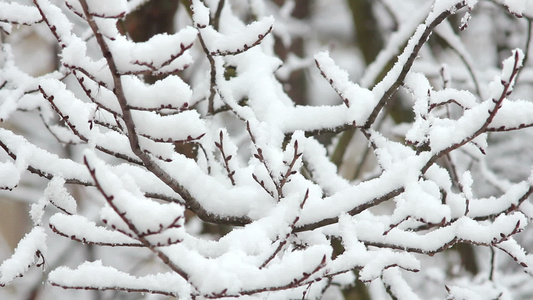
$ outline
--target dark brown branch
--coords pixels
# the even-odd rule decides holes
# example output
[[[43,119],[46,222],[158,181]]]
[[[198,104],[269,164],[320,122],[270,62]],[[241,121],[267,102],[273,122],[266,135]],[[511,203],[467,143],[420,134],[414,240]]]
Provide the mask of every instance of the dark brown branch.
[[[4,23],[8,23],[14,25],[24,25],[28,26],[39,23],[43,22],[43,19],[40,20],[34,23],[19,22],[11,20],[4,19],[0,19],[0,22]]]
[[[278,246],[274,252],[267,258],[259,268],[260,269],[261,269],[268,265],[276,256],[283,248],[287,243],[291,235],[292,235],[295,230],[296,224],[300,218],[301,217],[297,216],[293,219],[293,221],[290,225],[290,230],[280,242]],[[300,213],[303,208],[309,196],[309,190],[308,188],[304,196],[303,200],[300,205]]]
[[[92,18],[89,11],[86,0],[79,0],[82,6],[88,23],[96,38],[98,44],[109,67],[113,79],[114,87],[113,91],[116,96],[122,111],[122,117],[126,126],[127,134],[131,148],[135,155],[141,160],[145,167],[163,182],[170,187],[183,198],[189,208],[197,214],[202,220],[219,224],[242,225],[248,224],[252,221],[246,216],[222,216],[206,211],[198,201],[192,196],[188,190],[173,178],[165,171],[146,153],[139,147],[139,138],[137,135],[136,128],[127,101],[122,84],[120,71],[119,72],[113,56],[107,44],[96,23]]]
[[[506,127],[502,126],[497,128],[493,127],[488,127],[486,130],[486,132],[502,132],[509,131],[520,130],[526,128],[533,127],[533,123],[529,124],[520,124],[519,126],[513,127]]]
[[[107,15],[95,13],[91,13],[91,16],[100,18],[109,19],[119,19],[124,17],[126,13],[125,12],[121,12],[121,13],[114,15]],[[76,10],[73,6],[68,3],[70,2],[65,2],[65,4],[69,10],[78,16],[83,19],[85,19],[83,13],[79,11]]]
[[[78,144],[78,142],[75,142],[62,139],[56,132],[53,128],[54,124],[49,123],[43,115],[40,108],[38,108],[39,111],[39,115],[45,127],[48,131],[56,140],[58,142],[65,145],[71,145]],[[67,128],[67,127],[60,125],[58,125],[62,128]]]
[[[72,72],[75,76],[78,82],[83,90],[85,94],[91,101],[92,102],[98,106],[98,108],[108,112],[113,115],[115,119],[119,118],[119,117],[118,113],[100,103],[93,95],[93,93],[91,89],[85,84],[85,78],[79,75],[78,76],[77,70],[73,70]],[[102,85],[93,78],[85,73],[81,72],[84,75],[91,80],[97,84],[101,87],[102,87],[106,89],[108,88]],[[118,121],[116,125],[120,126],[119,123]]]
[[[214,56],[219,56],[236,55],[244,52],[260,44],[265,37],[272,31],[273,27],[271,25],[268,30],[264,33],[263,34],[259,34],[256,41],[250,45],[244,44],[243,47],[232,51],[230,50],[226,50],[222,51],[218,49],[214,51],[211,51],[210,54]]]
[[[80,238],[74,235],[68,235],[64,233],[51,224],[49,224],[49,226],[52,230],[55,233],[59,235],[84,244],[89,245],[105,246],[116,247],[145,247],[145,245],[141,243],[115,243],[109,242],[111,243],[95,241],[88,240],[84,237]]]
[[[53,109],[54,109],[61,119],[63,121],[67,124],[69,129],[81,140],[85,143],[89,140],[81,134],[76,128],[76,126],[69,121],[70,116],[64,114],[56,105],[54,101],[54,97],[55,96],[46,94],[46,93],[41,86],[39,86],[39,90],[45,99],[49,102]]]
[[[124,17],[125,16],[125,12],[122,12],[116,15],[108,15],[93,13],[90,14],[94,17],[95,17],[107,19],[119,19]]]
[[[229,161],[232,159],[232,155],[226,155],[225,150],[224,152],[223,139],[224,135],[222,131],[220,131],[219,138],[219,142],[215,142],[215,145],[219,150],[221,152],[222,158],[224,162],[224,166],[228,176],[233,186],[235,186],[236,185],[234,177],[235,173],[235,171],[230,169],[229,165]]]
[[[134,62],[133,63],[140,66],[144,66],[148,68],[153,72],[158,73],[160,69],[170,64],[185,53],[185,51],[191,48],[193,44],[194,43],[192,43],[187,45],[181,44],[180,45],[180,51],[174,54],[173,54],[166,60],[158,66],[154,66],[153,62],[146,62],[138,61],[138,60]],[[181,71],[187,68],[188,66],[189,65],[185,65],[183,68],[170,71],[171,72]]]
[[[274,192],[269,190],[266,186],[264,181],[259,179],[253,172],[252,174],[252,178],[273,198],[275,197]]]
[[[313,130],[309,130],[305,131],[305,135],[306,137],[319,135],[322,134],[338,134],[344,132],[348,130],[355,129],[353,128],[357,126],[353,123],[349,123],[351,124],[345,124],[332,128],[321,128]]]
[[[184,103],[183,105],[179,107],[170,105],[171,104],[165,105],[161,104],[161,106],[159,107],[150,107],[150,108],[131,106],[133,105],[128,105],[128,107],[132,110],[146,111],[150,111],[155,112],[161,114],[162,109],[163,110],[169,110],[174,112],[166,114],[165,112],[165,115],[172,114],[176,114],[185,111],[189,110],[190,108],[188,103]]]
[[[513,260],[522,266],[522,267],[526,268],[529,266],[525,263],[527,262],[520,261],[519,259],[514,253],[510,252],[496,244],[496,245],[493,246],[499,249],[510,256]],[[525,252],[524,254],[526,254]],[[530,273],[529,271],[528,273]]]
[[[149,230],[149,229],[145,232],[143,232],[139,233],[143,236],[157,235],[162,233],[166,230],[172,228],[178,228],[183,227],[178,223],[182,218],[182,216],[177,216],[172,223],[166,226],[164,226],[161,224],[159,224],[160,228],[158,230],[154,231]]]
[[[391,97],[402,84],[407,74],[410,70],[420,50],[427,40],[433,31],[435,27],[448,17],[466,5],[466,1],[457,4],[452,8],[443,12],[438,16],[429,24],[426,27],[413,49],[393,84],[388,88],[375,107],[365,123],[363,128],[370,128],[376,119],[379,113],[385,106]],[[404,51],[409,51],[409,42]]]
[[[487,129],[491,123],[501,107],[503,102],[506,98],[511,93],[512,89],[512,85],[521,68],[518,64],[519,62],[519,52],[515,50],[513,70],[507,80],[502,79],[501,83],[504,87],[498,99],[492,99],[494,106],[492,110],[489,110],[489,115],[485,121],[479,129],[474,133],[460,142],[452,145],[449,147],[433,155],[423,168],[422,167],[421,174],[425,173],[439,158],[448,153],[470,142],[483,133],[487,131]]]
[[[460,103],[454,99],[450,99],[447,101],[438,103],[434,103],[430,104],[428,109],[428,113],[432,111],[434,109],[438,107],[443,106],[450,103],[454,103],[460,107],[464,110],[468,109],[466,108]]]
[[[42,170],[33,166],[29,165],[27,168],[27,170],[41,177],[45,178],[49,180],[53,179],[54,175],[51,174],[44,170]],[[79,179],[73,178],[65,178],[65,182],[71,184],[77,184],[87,186],[91,186],[92,184],[93,183],[86,182]],[[18,159],[17,158],[16,154],[13,152],[11,150],[4,142],[0,140],[0,145],[8,155],[9,156],[14,160]]]
[[[286,172],[282,176],[282,178],[277,189],[278,195],[280,199],[283,197],[283,188],[286,183],[290,181],[289,178],[292,174],[293,175],[297,173],[297,171],[293,169],[298,159],[302,156],[303,152],[298,153],[298,142],[299,141],[295,140],[294,145],[294,152],[292,161],[288,164],[288,168]]]
[[[349,211],[348,214],[354,216],[369,208],[391,199],[394,197],[399,195],[405,191],[403,187],[392,191],[380,197],[374,199],[356,207]],[[328,218],[317,222],[303,225],[295,228],[294,232],[300,232],[312,230],[329,225],[337,223],[339,220],[339,216],[336,217]]]
[[[281,196],[279,193],[280,189],[279,183],[271,170],[264,156],[263,157],[262,149],[258,146],[254,135],[251,130],[250,125],[250,124],[247,120],[246,124],[246,128],[252,142],[255,148],[257,153],[254,154],[254,157],[260,161],[262,163],[266,170],[268,174],[270,179],[274,185],[277,193],[276,197],[279,200]],[[265,183],[261,181],[260,185],[268,192],[268,190],[264,184]],[[258,181],[256,174],[252,174],[253,177],[255,181],[259,183],[259,179]],[[274,197],[274,193],[270,192],[269,193]]]
[[[337,88],[336,83],[329,77],[327,75],[321,67],[321,66],[318,61],[318,60],[315,59],[315,63],[317,67],[320,71],[321,75],[328,81],[331,86],[339,96],[342,100],[345,105],[349,108],[350,106],[350,102],[348,98],[343,95],[341,91]]]
[[[220,0],[217,6],[217,11],[216,9],[215,15],[213,19],[211,19],[211,22],[215,30],[219,31],[219,27],[221,14],[225,4],[225,0]]]
[[[225,291],[208,295],[204,295],[205,298],[212,299],[221,298],[226,297],[237,298],[241,297],[245,295],[251,295],[260,293],[265,292],[269,292],[289,289],[307,285],[310,283],[305,281],[326,266],[326,256],[324,255],[320,263],[312,271],[308,273],[304,272],[300,278],[296,278],[290,283],[282,286],[258,288],[259,289],[241,291],[237,294],[226,294]],[[311,280],[314,282],[319,280]]]
[[[49,203],[53,205],[55,207],[62,212],[67,215],[71,215],[73,214],[67,211],[67,210],[56,203],[51,199],[48,199]]]
[[[43,11],[41,7],[38,3],[37,0],[33,0],[34,3],[42,17],[42,21],[44,21],[49,28],[52,33],[58,42],[61,47],[61,48],[65,48],[66,46],[61,39],[57,32],[57,28],[49,22],[49,21],[47,17]]]
[[[68,63],[63,63],[63,65],[64,67],[73,71],[78,71],[89,78],[95,82],[99,85],[105,88],[110,89],[110,88],[107,83],[106,83],[102,81],[99,81],[94,77],[95,76],[83,68],[79,66],[72,65],[66,64]]]
[[[44,266],[46,262],[45,258],[43,254],[40,250],[36,250],[35,253],[36,258],[37,256],[37,260],[32,261],[27,267],[28,267],[28,269],[34,266],[41,267],[42,267],[44,271]],[[12,279],[16,278],[23,277],[24,274],[22,273],[18,273],[17,275],[13,275],[13,277]],[[0,287],[5,287],[6,285],[6,283],[0,283]],[[43,262],[39,262],[39,258],[41,261]]]
[[[206,134],[204,133],[196,137],[193,137],[189,135],[186,139],[182,140],[175,140],[171,138],[156,138],[146,134],[139,134],[139,136],[141,136],[151,140],[155,142],[162,143],[188,143],[199,140]]]
[[[130,292],[144,293],[159,294],[167,296],[174,297],[178,299],[179,295],[166,291],[150,289],[136,288],[138,289],[132,288],[127,288],[119,286],[111,287],[103,287],[81,286],[68,286],[62,285],[52,282],[51,283],[53,286],[60,287],[64,289],[85,290],[97,290],[101,291],[110,290]]]
[[[205,53],[210,65],[210,90],[209,88],[210,93],[208,99],[208,113],[213,115],[215,111],[214,106],[214,100],[216,93],[217,95],[216,82],[216,65],[212,53],[210,53],[206,45],[200,30],[199,31],[199,40],[201,45],[204,52]]]
[[[180,198],[174,197],[169,196],[158,193],[150,192],[145,192],[145,197],[157,199],[168,202],[172,202],[180,204],[183,202]],[[49,180],[53,179],[54,175],[51,174],[46,171],[40,169],[30,165],[27,168],[27,170],[41,177],[45,178]],[[73,178],[64,178],[67,184],[73,184],[85,186],[94,186],[94,184],[90,182],[83,181],[79,179]],[[17,160],[17,156],[7,146],[7,145],[0,140],[0,145],[4,150],[13,160]]]
[[[463,243],[481,246],[494,246],[508,240],[512,236],[520,232],[519,228],[520,222],[515,225],[515,229],[509,234],[500,233],[500,235],[489,242],[478,242],[460,238],[456,236],[449,241],[443,244],[439,248],[432,250],[428,251],[423,249],[407,246],[404,244],[392,244],[370,241],[362,239],[361,240],[364,244],[368,246],[372,246],[382,248],[386,248],[405,251],[407,252],[418,253],[432,256],[433,255],[444,251],[459,243]],[[444,228],[452,225],[455,222],[450,222],[443,226],[438,228]]]
[[[173,262],[170,259],[167,255],[158,249],[157,250],[157,245],[153,245],[137,228],[133,222],[127,218],[126,212],[121,211],[116,205],[114,200],[114,196],[107,193],[101,185],[96,175],[96,170],[92,168],[88,162],[86,157],[84,157],[84,164],[86,165],[89,172],[95,183],[95,185],[98,190],[106,200],[109,205],[127,226],[129,230],[135,234],[137,240],[156,254],[161,260],[164,263],[168,266],[175,272],[188,281],[189,275]],[[84,2],[86,0],[80,0]],[[86,8],[86,2],[85,5]]]
[[[39,89],[43,95],[44,98],[48,100],[52,107],[61,118],[68,126],[68,127],[79,139],[85,143],[88,143],[88,138],[81,134],[76,128],[76,126],[69,121],[70,116],[66,115],[55,105],[54,100],[54,95],[47,95],[45,91],[39,86]],[[122,153],[115,152],[104,147],[100,145],[96,145],[95,148],[102,152],[113,156],[127,161],[136,164],[141,164],[141,162],[134,158]]]

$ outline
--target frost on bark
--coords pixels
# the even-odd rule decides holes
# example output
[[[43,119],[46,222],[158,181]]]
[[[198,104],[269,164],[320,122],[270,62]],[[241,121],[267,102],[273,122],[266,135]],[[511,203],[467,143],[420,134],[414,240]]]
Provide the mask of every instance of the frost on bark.
[[[33,267],[43,268],[47,284],[68,290],[120,291],[169,296],[181,299],[232,298],[277,299],[336,299],[357,283],[360,296],[382,299],[425,299],[430,296],[453,299],[523,298],[533,291],[528,287],[516,289],[517,284],[531,286],[533,242],[518,234],[526,230],[533,213],[532,147],[522,148],[522,158],[513,156],[517,141],[532,138],[533,106],[530,97],[531,70],[527,64],[531,26],[527,1],[384,1],[364,7],[375,12],[385,43],[357,80],[337,62],[335,49],[320,44],[321,32],[304,34],[306,26],[318,26],[309,19],[291,16],[294,1],[183,1],[175,11],[175,32],[155,34],[141,42],[133,42],[123,21],[149,1],[35,0],[0,3],[0,25],[3,41],[0,51],[0,145],[4,152],[0,166],[0,187],[13,193],[37,176],[47,180],[37,199],[28,199],[33,227],[0,266],[0,286],[17,286],[21,294],[28,293],[16,282]],[[524,30],[517,44],[494,39],[486,52],[497,49],[498,68],[481,66],[468,30],[475,30],[476,18],[486,17],[488,11],[503,20]],[[18,65],[15,36],[32,27],[55,47],[58,65],[51,73],[32,75]],[[292,72],[304,69],[319,74],[337,98],[321,105],[294,104],[283,83]],[[387,108],[395,101],[408,102],[413,119],[396,125]],[[365,149],[367,154],[356,156],[356,177],[347,179],[337,169],[352,164],[350,151]],[[284,52],[284,62],[275,55],[276,44],[288,48],[297,39],[300,57]],[[61,256],[79,243],[91,251],[79,260]],[[48,133],[44,143],[30,131],[15,130],[24,121]],[[456,252],[480,265],[463,271]],[[365,138],[345,145],[337,137],[345,132]],[[356,7],[354,3],[316,1],[314,5]],[[332,160],[337,147],[343,147],[341,156]],[[364,65],[365,57],[349,54]],[[313,97],[312,85],[308,85],[307,97]],[[58,144],[70,149],[67,156]],[[304,41],[316,36],[316,44]],[[368,157],[376,163],[369,169]],[[470,255],[460,250],[466,244]]]

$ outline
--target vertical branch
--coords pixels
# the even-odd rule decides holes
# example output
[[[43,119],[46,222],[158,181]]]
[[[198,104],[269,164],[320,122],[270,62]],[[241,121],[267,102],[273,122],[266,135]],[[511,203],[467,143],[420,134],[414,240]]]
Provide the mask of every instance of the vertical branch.
[[[489,248],[491,252],[490,269],[489,276],[489,280],[493,282],[495,269],[496,268],[495,263],[495,259],[496,253],[493,246],[489,247]]]
[[[215,142],[215,146],[218,148],[221,153],[225,168],[228,176],[233,186],[237,185],[236,184],[234,179],[235,171],[230,169],[229,165],[229,161],[232,159],[232,155],[226,155],[225,151],[224,150],[223,139],[224,135],[222,130],[221,132],[220,130],[219,139],[220,142]]]
[[[217,6],[217,10],[216,10],[214,18],[212,20],[212,24],[215,30],[219,30],[220,18],[224,6],[225,4],[225,0],[219,0],[219,2]]]
[[[299,141],[295,140],[294,145],[294,151],[292,160],[288,165],[287,171],[283,175],[278,187],[278,197],[281,198],[283,197],[283,190],[282,190],[285,184],[290,181],[289,178],[292,175],[296,174],[297,172],[294,168],[297,161],[301,156],[304,152],[298,152],[298,142]]]
[[[216,78],[217,74],[216,69],[216,64],[213,56],[207,47],[203,37],[200,30],[199,31],[199,37],[200,43],[204,52],[205,53],[210,65],[210,84],[208,102],[208,114],[212,115],[215,112],[214,107],[214,100],[217,92],[216,85]]]
[[[199,40],[203,50],[208,60],[210,67],[210,84],[208,100],[208,114],[212,116],[215,112],[214,105],[214,100],[217,93],[217,85],[216,80],[217,74],[216,63],[213,55],[207,46],[203,35],[201,29],[206,27],[208,24],[197,24],[195,23],[198,33]],[[225,1],[226,0],[219,0],[216,12],[214,18],[210,18],[210,23],[217,31],[219,27],[220,17]],[[193,9],[192,14],[195,13]]]
[[[247,131],[255,148],[257,153],[254,154],[254,157],[258,159],[262,163],[266,170],[268,174],[270,179],[274,185],[277,194],[275,196],[273,191],[269,191],[262,180],[259,180],[255,174],[252,174],[254,180],[260,184],[271,196],[277,198],[278,202],[281,197],[279,192],[281,188],[280,189],[280,184],[274,175],[267,162],[263,154],[262,148],[258,146],[254,135],[251,130],[250,125],[248,120],[246,126]]]
[[[522,63],[523,66],[525,67],[529,59],[529,52],[531,48],[531,43],[533,32],[533,19],[531,18],[527,18],[528,21],[527,38],[524,51],[524,57]],[[520,75],[520,73],[519,73],[516,78],[517,82]]]

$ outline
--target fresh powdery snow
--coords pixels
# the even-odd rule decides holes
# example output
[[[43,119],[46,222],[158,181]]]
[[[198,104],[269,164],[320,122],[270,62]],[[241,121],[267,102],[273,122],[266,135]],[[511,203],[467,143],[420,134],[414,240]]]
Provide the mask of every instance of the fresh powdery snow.
[[[11,36],[2,35],[0,51],[0,185],[2,200],[26,198],[32,226],[10,255],[0,237],[0,287],[11,283],[12,289],[0,290],[0,297],[17,299],[38,292],[40,297],[85,297],[85,290],[139,293],[135,298],[153,299],[146,294],[183,299],[342,299],[342,293],[375,299],[526,299],[532,294],[533,256],[528,224],[533,215],[533,179],[530,143],[533,124],[532,77],[526,51],[527,22],[515,20],[515,16],[529,16],[531,5],[528,1],[502,0],[478,4],[476,0],[384,1],[367,2],[384,45],[367,53],[361,45],[350,45],[353,36],[332,29],[353,16],[347,1],[314,1],[307,11],[291,0],[281,6],[270,0],[232,1],[198,0],[175,2],[175,11],[168,9],[174,28],[134,42],[135,26],[152,26],[130,16],[158,4],[143,0],[39,0],[0,2],[0,29]],[[18,64],[29,37],[43,44],[34,51],[53,51],[55,70],[34,77]],[[46,281],[55,288],[40,289],[41,276],[23,276],[33,268],[45,267]],[[369,56],[377,57],[363,68]],[[481,47],[476,36],[487,40]],[[351,41],[336,41],[337,35]]]
[[[68,215],[61,213],[57,213],[48,219],[50,226],[55,231],[67,237],[84,239],[85,243],[113,245],[126,245],[139,246],[140,243],[124,234],[116,231],[109,230],[101,226],[97,226],[95,222],[89,221],[85,217],[77,215]]]
[[[101,261],[96,261],[92,262],[86,262],[74,270],[63,267],[57,268],[49,274],[49,281],[55,285],[74,288],[81,285],[94,289],[114,289],[118,288],[141,292],[150,292],[159,293],[163,292],[170,295],[186,295],[190,293],[190,286],[178,275],[174,273],[160,273],[153,275],[138,277],[133,276],[109,266],[104,266]]]
[[[44,257],[47,249],[46,244],[46,239],[47,235],[44,228],[40,226],[36,226],[20,240],[12,256],[0,264],[0,287],[8,284],[17,277],[26,272],[29,268],[37,263],[41,265],[44,264]]]
[[[8,33],[10,33],[13,27],[9,24],[4,24],[4,22],[8,23],[12,22],[16,24],[27,24],[27,25],[36,23],[42,20],[38,10],[34,7],[19,4],[15,2],[11,3],[2,2],[0,5],[0,19],[2,28]]]
[[[10,162],[3,162],[1,163],[0,164],[0,181],[2,184],[2,188],[5,189],[11,189],[15,188],[18,184],[20,180],[20,173],[21,173],[18,169],[16,165]]]

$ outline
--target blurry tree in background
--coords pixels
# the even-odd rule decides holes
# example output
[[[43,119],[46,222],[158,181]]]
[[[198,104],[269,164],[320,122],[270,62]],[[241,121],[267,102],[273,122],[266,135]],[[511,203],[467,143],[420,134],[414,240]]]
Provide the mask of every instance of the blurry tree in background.
[[[533,295],[533,242],[531,231],[533,180],[533,71],[529,62],[533,7],[527,0],[379,0],[0,0],[0,160],[0,275],[0,299],[351,299],[531,299]]]

